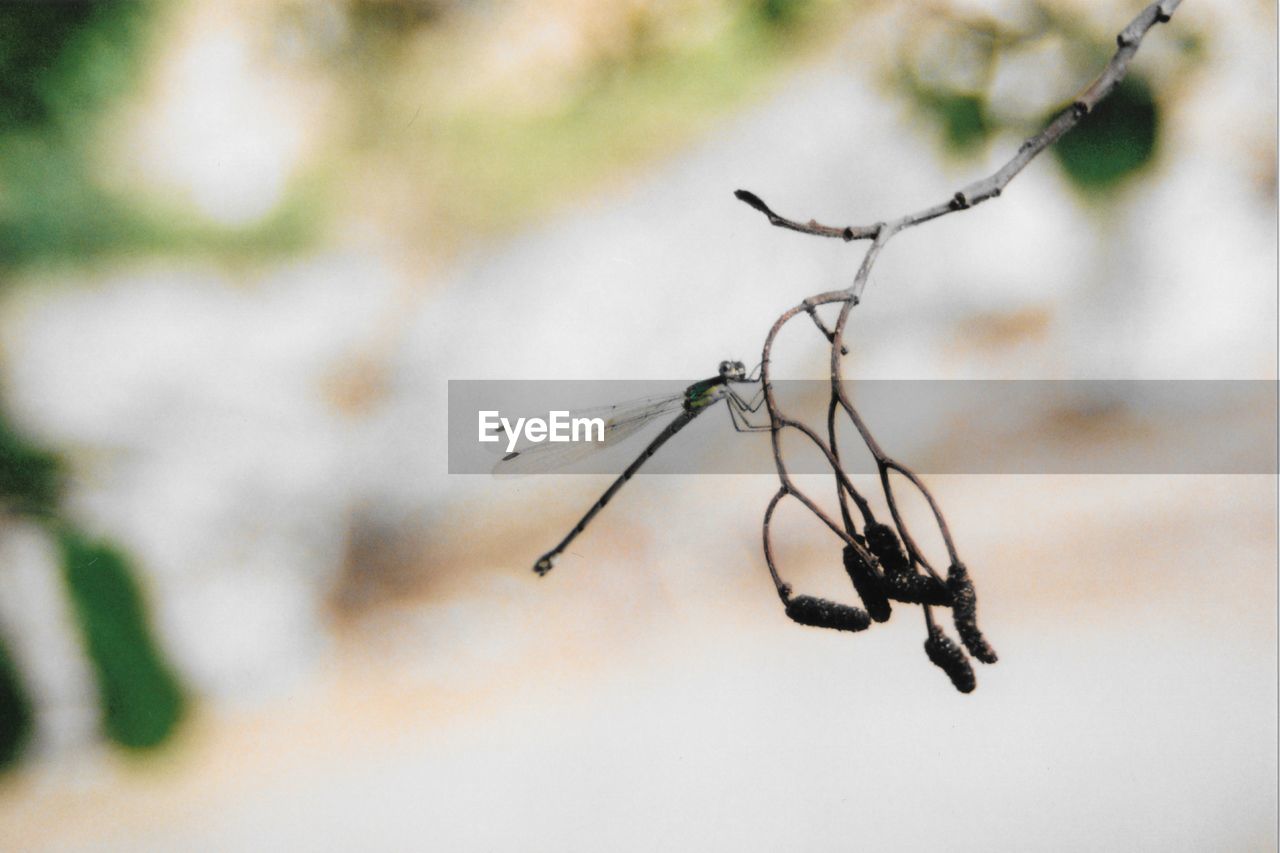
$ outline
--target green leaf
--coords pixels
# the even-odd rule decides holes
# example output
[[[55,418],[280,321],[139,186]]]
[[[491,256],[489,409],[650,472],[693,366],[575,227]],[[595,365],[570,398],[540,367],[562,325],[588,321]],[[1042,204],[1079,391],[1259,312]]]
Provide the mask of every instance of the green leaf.
[[[757,0],[756,11],[759,17],[767,26],[784,27],[794,24],[800,18],[808,4],[808,0]]]
[[[949,93],[938,98],[934,108],[943,123],[945,143],[953,152],[963,154],[972,152],[980,148],[987,140],[991,131],[991,125],[986,113],[985,100],[978,95]]]
[[[55,455],[28,442],[15,431],[4,416],[0,413],[0,500],[7,510],[45,517],[55,511],[60,496],[61,464]]]
[[[33,728],[33,718],[31,706],[15,666],[2,637],[0,637],[0,772],[9,769],[16,762],[29,739]]]
[[[1052,149],[1058,162],[1074,185],[1088,194],[1103,194],[1113,191],[1138,174],[1151,162],[1157,147],[1160,120],[1159,107],[1148,84],[1139,75],[1130,75],[1104,100],[1072,130],[1059,140]]]
[[[74,605],[84,641],[97,678],[106,736],[118,744],[131,749],[152,749],[167,740],[182,717],[186,703],[184,693],[153,640],[142,596],[124,554],[106,543],[90,541],[69,527],[58,531],[65,583]]]
[[[980,94],[925,87],[913,83],[911,93],[918,105],[939,127],[944,145],[953,154],[964,156],[976,153],[984,146],[995,129],[994,124],[987,110],[985,98]]]
[[[48,121],[50,117],[49,105],[45,102],[42,84],[50,68],[55,65],[77,29],[83,27],[93,14],[92,6],[82,3],[10,3],[0,5],[0,131]]]
[[[125,90],[137,68],[138,50],[153,4],[137,0],[117,0],[106,2],[0,3],[0,132],[48,125],[59,120],[70,123],[81,123],[85,113],[96,111],[103,103]]]

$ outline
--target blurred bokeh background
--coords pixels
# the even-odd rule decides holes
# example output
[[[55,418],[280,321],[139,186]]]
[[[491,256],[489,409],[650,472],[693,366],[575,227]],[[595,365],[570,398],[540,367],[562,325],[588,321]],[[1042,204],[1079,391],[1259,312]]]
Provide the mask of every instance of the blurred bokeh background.
[[[697,378],[730,356],[752,363],[770,323],[788,305],[850,281],[862,248],[775,230],[731,196],[744,186],[795,218],[862,225],[932,204],[999,164],[1104,65],[1119,30],[1144,4],[1075,0],[902,3],[816,0],[177,0],[0,4],[0,799],[0,847],[7,849],[847,849],[1274,849],[1276,841],[1276,480],[1275,476],[950,476],[931,479],[980,589],[984,626],[1003,657],[964,698],[923,658],[923,629],[912,612],[857,637],[802,629],[783,618],[759,552],[759,518],[775,483],[759,477],[639,477],[545,581],[527,570],[603,488],[595,476],[494,479],[447,475],[444,409],[449,378]],[[992,203],[900,235],[885,252],[853,324],[852,378],[1276,379],[1276,9],[1270,2],[1187,0],[1170,25],[1153,30],[1117,94]],[[1054,420],[1026,423],[1020,444],[1050,453],[1073,442],[1160,441],[1129,426],[1122,401],[1065,398]],[[797,512],[781,545],[788,571],[804,591],[848,600],[835,541]],[[786,375],[822,376],[821,340],[791,338]]]

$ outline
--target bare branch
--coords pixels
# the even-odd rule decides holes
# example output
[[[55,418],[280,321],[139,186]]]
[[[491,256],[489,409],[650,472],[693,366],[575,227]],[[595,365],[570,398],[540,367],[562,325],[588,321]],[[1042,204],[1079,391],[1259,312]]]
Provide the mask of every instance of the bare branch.
[[[740,189],[735,191],[735,197],[764,214],[772,225],[806,234],[841,239],[847,242],[857,239],[863,239],[874,236],[874,231],[850,227],[838,228],[823,226],[811,220],[807,223],[802,223],[779,216],[762,200],[750,191]]]
[[[929,659],[945,670],[958,690],[970,693],[977,684],[966,652],[983,663],[995,663],[997,655],[979,631],[976,621],[976,591],[960,558],[943,513],[928,488],[916,474],[884,452],[849,398],[842,379],[842,357],[849,352],[843,340],[851,310],[858,304],[873,267],[885,245],[897,232],[999,196],[1007,184],[1034,158],[1072,128],[1117,86],[1147,32],[1157,23],[1167,22],[1181,0],[1162,0],[1146,7],[1117,37],[1118,49],[1102,73],[1046,128],[1023,143],[1013,158],[995,173],[958,191],[948,201],[891,221],[866,226],[837,228],[812,221],[801,223],[778,215],[754,193],[738,189],[736,197],[765,215],[772,225],[807,234],[844,240],[871,239],[871,243],[849,288],[810,296],[778,317],[764,340],[760,373],[780,489],[768,503],[763,522],[763,541],[766,563],[789,618],[804,625],[855,632],[889,618],[888,599],[922,605],[928,634],[925,647]],[[791,597],[791,587],[778,574],[770,537],[776,507],[785,497],[794,497],[843,541],[845,566],[868,610],[808,596]],[[831,395],[827,415],[827,440],[801,421],[784,414],[774,394],[771,371],[772,347],[782,327],[801,313],[808,315],[830,346]],[[840,505],[840,522],[832,518],[792,482],[782,454],[781,433],[792,428],[808,437],[825,456],[833,473]],[[877,523],[869,505],[853,485],[840,460],[836,442],[836,414],[846,415],[876,462],[881,486],[894,525]],[[945,579],[934,569],[913,539],[900,512],[889,476],[895,471],[905,477],[925,498],[946,548],[950,565]],[[964,648],[951,641],[933,621],[930,605],[951,607]],[[828,329],[815,310],[828,303],[841,305],[834,329]],[[863,517],[861,535],[849,507],[852,499]]]
[[[1157,23],[1167,22],[1182,0],[1162,0],[1146,7],[1117,37],[1117,50],[1102,73],[1077,96],[1072,105],[1051,122],[1043,131],[1025,141],[1011,160],[995,173],[960,190],[952,199],[955,209],[965,209],[1000,195],[1004,188],[1029,162],[1073,128],[1106,97],[1111,93],[1126,74],[1130,62],[1148,31]]]
[[[862,226],[827,226],[812,220],[802,223],[778,215],[754,193],[741,189],[734,192],[737,198],[765,215],[772,225],[815,236],[834,237],[849,241],[864,239],[876,240],[880,247],[898,232],[954,212],[968,209],[990,199],[999,197],[1007,185],[1037,156],[1073,128],[1116,88],[1127,72],[1129,64],[1149,30],[1156,24],[1168,22],[1182,0],[1161,0],[1146,6],[1117,37],[1117,49],[1100,75],[1076,96],[1072,104],[1037,134],[1025,140],[1011,159],[990,176],[974,182],[955,192],[949,200],[885,223]],[[850,288],[859,299],[875,257],[869,252],[870,264],[866,258]],[[879,252],[874,244],[872,251]]]

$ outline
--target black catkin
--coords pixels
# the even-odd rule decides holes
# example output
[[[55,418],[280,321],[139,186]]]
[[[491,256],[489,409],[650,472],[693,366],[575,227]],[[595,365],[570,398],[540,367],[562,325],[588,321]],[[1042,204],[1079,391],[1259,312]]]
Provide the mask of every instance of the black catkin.
[[[864,610],[824,599],[802,595],[786,600],[786,615],[797,623],[816,627],[855,632],[864,630],[870,626],[870,618]]]
[[[886,572],[886,594],[898,602],[948,607],[952,602],[952,596],[945,586],[933,578],[913,572],[891,576]]]
[[[907,603],[946,606],[951,606],[951,592],[935,579],[921,574],[914,570],[895,532],[887,525],[873,522],[866,525],[865,532],[868,548],[879,560],[884,570],[884,591],[888,598]]]
[[[957,690],[963,693],[971,693],[976,687],[976,677],[969,661],[963,650],[950,639],[937,625],[930,627],[929,634],[924,644],[925,651],[930,661],[944,670]]]
[[[876,522],[869,522],[864,529],[868,549],[880,562],[886,574],[898,574],[910,572],[909,561],[895,532],[889,526]]]
[[[998,659],[997,654],[984,637],[977,626],[976,615],[977,602],[975,589],[964,565],[958,562],[951,565],[948,573],[947,584],[953,600],[953,617],[956,628],[964,645],[973,657],[986,664],[995,664]]]
[[[885,622],[891,617],[891,605],[883,587],[872,566],[859,550],[850,545],[845,545],[843,552],[843,564],[871,619],[877,622]]]

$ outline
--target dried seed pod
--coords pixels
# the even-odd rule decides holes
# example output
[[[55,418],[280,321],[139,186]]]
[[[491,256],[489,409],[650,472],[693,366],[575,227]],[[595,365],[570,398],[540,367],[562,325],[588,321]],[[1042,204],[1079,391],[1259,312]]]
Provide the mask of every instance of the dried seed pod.
[[[865,532],[869,550],[876,556],[884,570],[883,589],[888,598],[906,603],[951,606],[951,594],[945,586],[935,579],[918,573],[912,566],[895,532],[889,526],[873,522],[866,526]]]
[[[971,665],[963,650],[950,639],[937,625],[930,627],[929,635],[924,644],[925,651],[930,661],[945,671],[958,691],[970,694],[976,687],[976,678]]]
[[[917,572],[913,571],[905,574],[885,574],[885,590],[887,595],[894,600],[902,602],[946,607],[952,604],[952,596],[947,587],[935,579]]]
[[[885,622],[891,617],[891,606],[879,579],[871,564],[859,550],[850,545],[845,545],[843,552],[844,566],[871,619],[877,622]]]
[[[953,599],[953,619],[961,640],[972,656],[984,663],[993,664],[998,660],[997,654],[981,633],[976,623],[976,591],[963,563],[956,562],[951,566],[948,573],[947,586]]]
[[[877,522],[871,522],[866,525],[865,532],[868,549],[880,562],[886,574],[898,574],[910,572],[909,560],[894,530],[888,526]]]
[[[824,599],[803,595],[786,600],[786,615],[797,623],[812,626],[853,632],[865,630],[870,624],[870,618],[864,610]]]

